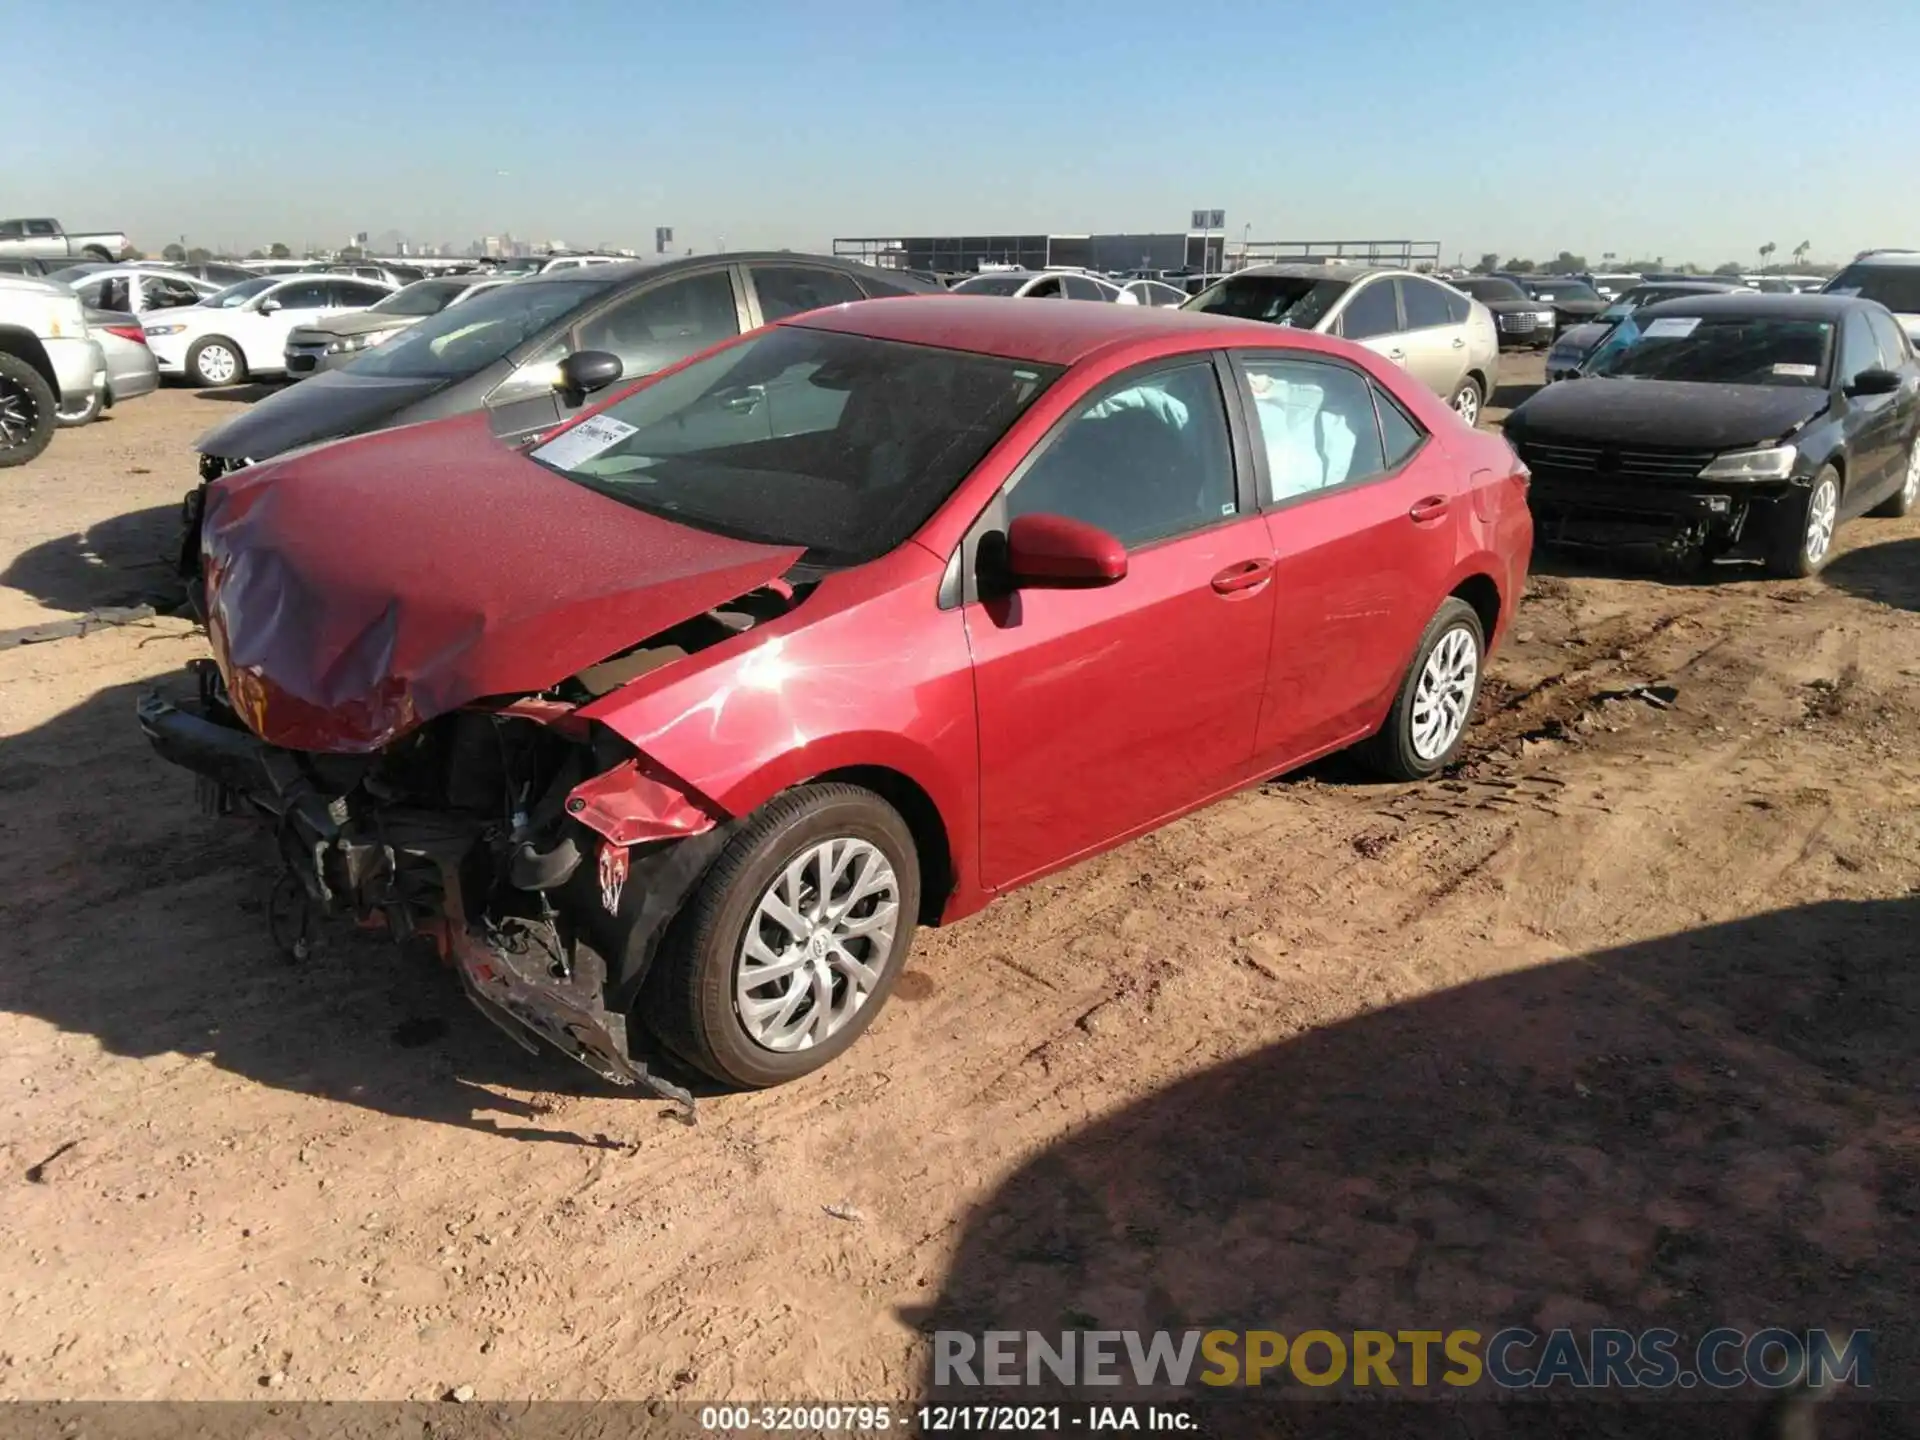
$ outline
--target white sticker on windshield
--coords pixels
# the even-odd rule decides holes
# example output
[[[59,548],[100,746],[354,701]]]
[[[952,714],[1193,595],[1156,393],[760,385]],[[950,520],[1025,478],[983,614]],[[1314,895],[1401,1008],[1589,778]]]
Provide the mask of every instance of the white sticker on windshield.
[[[1651,320],[1643,333],[1643,338],[1649,339],[1670,338],[1683,338],[1691,334],[1700,323],[1699,317],[1660,317]]]
[[[594,416],[579,422],[533,452],[532,458],[561,469],[570,469],[595,456],[636,432],[637,427],[607,416]]]
[[[1814,378],[1819,371],[1816,365],[1801,363],[1777,363],[1772,368],[1772,372],[1775,376],[1793,378]]]

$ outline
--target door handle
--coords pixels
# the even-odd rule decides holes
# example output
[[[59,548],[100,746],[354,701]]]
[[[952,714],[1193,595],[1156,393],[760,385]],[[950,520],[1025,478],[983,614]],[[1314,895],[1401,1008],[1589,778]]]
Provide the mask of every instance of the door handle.
[[[1392,349],[1387,352],[1388,358],[1397,361],[1403,361],[1405,358],[1405,352],[1401,349]]]
[[[765,397],[764,386],[753,385],[748,387],[741,393],[722,402],[722,408],[735,413],[751,413]]]
[[[1446,496],[1427,496],[1416,502],[1410,509],[1410,518],[1418,524],[1440,518],[1447,511],[1449,502]]]
[[[1451,341],[1452,348],[1461,349],[1465,348],[1465,342],[1463,337],[1457,336]]]
[[[1274,561],[1268,557],[1248,560],[1228,567],[1214,576],[1211,583],[1214,592],[1224,595],[1234,594],[1257,588],[1270,579],[1274,566]]]

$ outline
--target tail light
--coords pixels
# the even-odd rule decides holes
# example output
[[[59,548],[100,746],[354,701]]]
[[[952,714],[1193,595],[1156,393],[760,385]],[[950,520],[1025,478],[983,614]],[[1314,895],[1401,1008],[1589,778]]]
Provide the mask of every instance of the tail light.
[[[127,340],[133,341],[145,346],[147,342],[144,332],[141,326],[137,324],[131,325],[110,325],[101,327],[105,332]]]

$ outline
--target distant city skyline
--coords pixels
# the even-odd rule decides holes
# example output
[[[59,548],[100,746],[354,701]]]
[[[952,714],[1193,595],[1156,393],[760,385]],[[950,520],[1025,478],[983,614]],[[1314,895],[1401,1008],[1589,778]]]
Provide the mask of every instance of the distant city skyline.
[[[364,226],[463,247],[489,234],[610,242],[650,254],[655,226],[675,226],[676,249],[824,247],[837,235],[1165,231],[1181,228],[1193,207],[1223,207],[1232,239],[1429,238],[1453,256],[1655,255],[1709,266],[1812,240],[1814,258],[1835,261],[1873,245],[1920,243],[1920,196],[1877,149],[1920,128],[1910,57],[1920,53],[1920,6],[1909,0],[1859,0],[1842,13],[1789,0],[1614,0],[1601,20],[1521,0],[1382,0],[1371,6],[1274,7],[1255,0],[1216,0],[1203,21],[1139,0],[1037,7],[981,0],[958,14],[897,5],[790,7],[741,0],[644,10],[611,0],[562,0],[530,31],[524,6],[488,0],[393,7],[339,0],[324,24],[359,37],[350,65],[313,61],[313,13],[232,0],[184,0],[114,14],[115,43],[124,53],[169,55],[178,98],[199,97],[226,119],[190,130],[155,125],[149,87],[73,85],[73,28],[46,6],[10,18],[2,133],[36,136],[60,115],[60,143],[22,146],[8,165],[8,208],[126,232],[142,247],[335,247]],[[1785,108],[1781,91],[1809,55],[1837,57],[1843,92],[1873,106]]]

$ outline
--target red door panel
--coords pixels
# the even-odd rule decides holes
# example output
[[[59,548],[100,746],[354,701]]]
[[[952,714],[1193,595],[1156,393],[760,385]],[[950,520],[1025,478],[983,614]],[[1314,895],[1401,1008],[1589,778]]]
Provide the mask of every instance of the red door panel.
[[[1276,590],[1265,521],[1255,516],[1132,553],[1126,578],[1099,589],[1032,589],[966,607],[979,713],[983,879],[1002,889],[1225,789],[1248,771],[1267,664]]]

